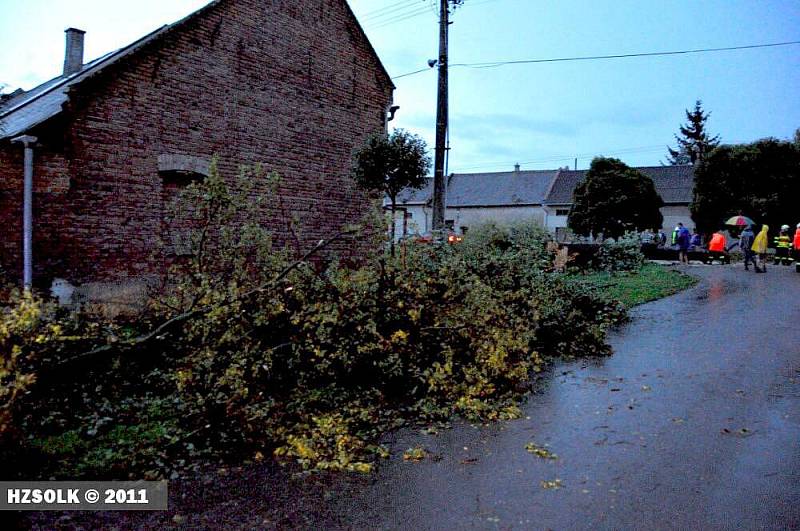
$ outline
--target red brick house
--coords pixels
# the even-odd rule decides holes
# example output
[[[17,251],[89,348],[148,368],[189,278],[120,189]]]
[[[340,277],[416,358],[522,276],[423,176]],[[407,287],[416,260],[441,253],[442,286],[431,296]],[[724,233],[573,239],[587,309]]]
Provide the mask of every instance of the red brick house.
[[[32,256],[34,284],[46,287],[56,276],[74,283],[142,277],[160,270],[165,260],[154,254],[154,242],[162,236],[165,208],[175,186],[167,181],[175,172],[202,175],[216,153],[222,175],[235,175],[240,164],[260,164],[284,177],[280,194],[293,215],[300,217],[308,241],[332,234],[343,225],[359,221],[372,200],[355,188],[348,176],[352,151],[368,134],[384,130],[395,87],[345,0],[216,0],[177,23],[163,27],[128,46],[83,65],[83,31],[68,29],[64,74],[30,91],[3,96],[0,100],[0,267],[14,279],[23,277],[25,152],[32,156]],[[270,219],[279,236],[286,224]]]

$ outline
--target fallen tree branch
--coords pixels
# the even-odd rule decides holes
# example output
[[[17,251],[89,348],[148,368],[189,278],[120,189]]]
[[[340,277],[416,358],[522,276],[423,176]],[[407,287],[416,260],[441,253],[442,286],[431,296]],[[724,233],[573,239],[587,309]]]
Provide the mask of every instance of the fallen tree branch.
[[[208,306],[188,311],[171,318],[160,325],[150,332],[128,340],[102,346],[66,359],[50,367],[58,368],[108,352],[120,352],[137,347],[167,333],[171,327],[220,307],[219,306]],[[244,293],[235,298],[223,303],[221,307],[225,307],[254,295],[265,292],[273,288],[294,270],[301,266],[310,258],[333,243],[354,235],[355,230],[345,230],[330,238],[321,240],[310,250],[297,260],[283,269],[269,281],[254,289]]]

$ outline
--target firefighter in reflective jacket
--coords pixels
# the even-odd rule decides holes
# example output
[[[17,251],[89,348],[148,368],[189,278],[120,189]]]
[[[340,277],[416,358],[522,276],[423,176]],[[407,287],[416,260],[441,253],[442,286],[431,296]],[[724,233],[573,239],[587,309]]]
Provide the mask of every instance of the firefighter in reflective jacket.
[[[794,261],[791,256],[792,240],[789,234],[789,226],[784,224],[781,228],[780,234],[774,238],[774,243],[776,247],[776,251],[775,260],[776,264],[789,265]]]
[[[800,223],[798,223],[794,237],[793,243],[793,247],[795,263],[796,271],[800,273]]]

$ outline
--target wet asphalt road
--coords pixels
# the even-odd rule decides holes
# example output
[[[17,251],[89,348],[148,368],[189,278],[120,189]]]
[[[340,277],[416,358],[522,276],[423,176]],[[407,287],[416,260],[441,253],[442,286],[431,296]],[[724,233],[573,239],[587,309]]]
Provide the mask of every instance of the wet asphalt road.
[[[772,267],[767,275],[747,274],[737,266],[691,268],[703,280],[697,288],[636,309],[633,322],[612,335],[613,357],[564,364],[554,368],[551,379],[526,403],[523,420],[478,427],[462,425],[434,436],[402,431],[393,442],[393,459],[378,474],[374,484],[335,503],[345,525],[360,528],[443,529],[800,529],[800,276],[787,268]],[[425,446],[436,458],[416,464],[401,461],[402,449],[417,445]],[[558,454],[558,460],[542,460],[524,450],[529,441]],[[562,480],[560,489],[543,489],[541,481]]]
[[[142,529],[153,528],[231,529],[235,528],[486,529],[800,529],[800,275],[787,268],[772,267],[767,275],[746,274],[740,266],[691,267],[690,271],[703,279],[696,288],[634,310],[632,323],[610,335],[615,354],[609,358],[560,364],[543,375],[523,409],[524,419],[481,426],[459,424],[434,436],[404,429],[389,438],[392,456],[374,476],[339,476],[299,479],[272,465],[250,466],[219,477],[171,483],[169,513],[73,514],[54,519],[33,517],[35,527]],[[434,456],[419,463],[403,462],[402,451],[421,444]],[[556,460],[539,459],[524,449],[529,441],[558,455]],[[540,482],[560,480],[560,489],[545,489]]]

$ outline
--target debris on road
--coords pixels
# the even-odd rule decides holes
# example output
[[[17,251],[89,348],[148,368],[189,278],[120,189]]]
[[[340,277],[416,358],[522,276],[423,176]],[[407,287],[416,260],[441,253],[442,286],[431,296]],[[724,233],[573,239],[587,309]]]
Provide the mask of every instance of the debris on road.
[[[559,457],[545,448],[538,446],[534,442],[530,442],[525,445],[525,449],[530,453],[542,459],[546,459],[555,460]]]

